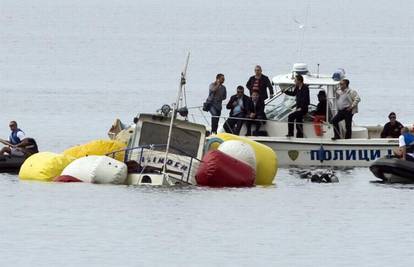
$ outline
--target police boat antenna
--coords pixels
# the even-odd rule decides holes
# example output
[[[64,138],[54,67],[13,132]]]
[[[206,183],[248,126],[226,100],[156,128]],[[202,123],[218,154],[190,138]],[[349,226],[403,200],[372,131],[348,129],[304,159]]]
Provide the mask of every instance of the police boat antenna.
[[[317,63],[317,78],[319,78],[319,75],[320,65],[321,64]]]
[[[178,90],[176,102],[174,103],[171,115],[171,119],[168,134],[167,142],[164,160],[163,168],[163,172],[165,175],[166,169],[166,165],[170,146],[172,134],[173,125],[176,114],[182,93],[183,87],[185,86],[186,80],[186,75],[189,62],[190,54],[190,52],[188,52],[184,68],[182,72],[181,73],[181,77]]]

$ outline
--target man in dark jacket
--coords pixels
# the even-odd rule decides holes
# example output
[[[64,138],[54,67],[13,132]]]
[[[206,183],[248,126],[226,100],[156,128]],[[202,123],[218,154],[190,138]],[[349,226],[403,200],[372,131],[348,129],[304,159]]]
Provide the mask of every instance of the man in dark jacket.
[[[261,66],[257,65],[255,68],[255,75],[249,78],[248,82],[247,82],[246,86],[249,90],[251,96],[253,91],[258,91],[260,96],[264,102],[268,97],[267,90],[269,88],[270,98],[272,98],[274,94],[273,87],[268,77],[262,74],[262,70]]]
[[[261,98],[258,91],[253,91],[250,100],[249,113],[248,117],[249,119],[246,124],[247,130],[246,136],[250,136],[252,135],[251,131],[251,125],[254,124],[256,125],[256,129],[253,133],[253,135],[258,135],[258,133],[262,124],[263,124],[266,119],[266,115],[264,110],[265,108],[264,100]]]
[[[308,111],[308,107],[310,103],[309,89],[308,86],[303,83],[303,75],[296,75],[295,80],[295,87],[293,92],[289,91],[285,91],[284,93],[291,96],[296,96],[296,111],[292,112],[288,117],[288,132],[287,137],[292,137],[294,134],[294,123],[296,120],[296,127],[297,131],[296,136],[298,138],[303,138],[303,119],[304,115],[306,115]]]
[[[326,96],[326,92],[324,90],[320,90],[318,93],[317,98],[318,96],[318,102],[317,107],[315,111],[313,111],[312,115],[322,116],[326,116],[327,100]]]
[[[225,108],[230,109],[229,117],[226,121],[224,125],[224,130],[229,133],[232,133],[238,135],[242,126],[244,121],[243,120],[248,114],[249,109],[250,105],[249,106],[250,98],[244,94],[244,90],[243,86],[237,86],[237,93],[231,97]]]
[[[322,124],[326,121],[327,101],[326,94],[324,90],[320,90],[317,95],[318,99],[319,102],[318,102],[316,110],[315,110],[310,114],[313,116],[313,120],[315,133],[318,136],[322,136],[323,134]]]
[[[396,114],[393,112],[391,112],[388,117],[390,121],[384,125],[384,127],[381,133],[381,138],[398,138],[401,134],[401,130],[404,126],[399,122],[396,119]]]

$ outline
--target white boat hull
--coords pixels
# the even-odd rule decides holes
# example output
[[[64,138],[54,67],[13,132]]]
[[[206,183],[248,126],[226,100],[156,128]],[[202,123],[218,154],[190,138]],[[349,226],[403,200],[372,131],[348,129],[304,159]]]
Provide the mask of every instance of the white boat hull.
[[[311,139],[289,138],[282,137],[278,138],[272,137],[252,137],[252,139],[270,147],[277,153],[278,159],[278,163],[280,167],[297,166],[301,167],[316,166],[351,167],[367,167],[375,160],[384,156],[392,154],[392,149],[399,145],[396,140],[386,139],[353,139],[330,141],[332,140],[324,140],[315,138]]]
[[[130,174],[127,176],[127,180],[126,184],[129,185],[141,185],[162,186],[184,185],[186,185],[190,184],[167,174],[161,174],[163,173],[158,174],[150,173],[143,173],[141,174]]]

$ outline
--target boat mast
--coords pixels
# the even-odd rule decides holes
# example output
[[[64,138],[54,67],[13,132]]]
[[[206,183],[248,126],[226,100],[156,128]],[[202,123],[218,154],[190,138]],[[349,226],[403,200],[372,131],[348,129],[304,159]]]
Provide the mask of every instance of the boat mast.
[[[172,113],[171,114],[171,119],[169,129],[167,142],[165,155],[164,160],[163,169],[163,173],[165,173],[166,172],[167,160],[171,141],[173,125],[176,114],[176,112],[178,109],[179,102],[181,97],[183,88],[186,82],[186,74],[188,66],[190,55],[190,53],[188,52],[185,65],[183,70],[181,73],[181,77],[178,92],[176,101],[173,105]]]

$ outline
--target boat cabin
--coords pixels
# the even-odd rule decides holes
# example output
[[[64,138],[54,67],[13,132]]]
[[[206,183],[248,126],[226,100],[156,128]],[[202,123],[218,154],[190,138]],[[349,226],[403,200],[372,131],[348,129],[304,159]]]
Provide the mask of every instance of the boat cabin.
[[[334,136],[333,132],[333,128],[328,122],[337,114],[336,96],[336,92],[339,88],[339,83],[342,78],[345,78],[345,72],[341,69],[335,72],[331,75],[311,74],[306,65],[302,63],[295,64],[291,73],[282,75],[275,76],[272,81],[276,88],[276,93],[274,97],[266,101],[266,107],[265,111],[268,120],[262,129],[267,131],[269,136],[283,136],[287,134],[287,122],[289,114],[296,110],[296,104],[295,97],[282,93],[287,90],[294,90],[294,78],[296,74],[301,74],[304,79],[304,83],[309,86],[310,96],[310,101],[309,112],[304,118],[304,132],[305,138],[324,138],[329,139]],[[317,95],[322,89],[326,94],[326,110],[325,119],[322,123],[314,122],[314,118],[311,114],[315,110],[318,103],[318,99]],[[352,131],[352,138],[378,138],[380,133],[381,129],[377,127],[365,127],[353,126]],[[341,123],[341,134],[344,134],[345,130],[344,122]]]
[[[125,157],[125,162],[130,165],[139,166],[135,170],[131,170],[128,180],[128,184],[154,184],[154,179],[154,177],[163,180],[163,175],[167,174],[174,183],[195,184],[195,173],[203,154],[206,135],[206,129],[204,125],[189,122],[185,120],[175,119],[172,129],[169,151],[167,158],[165,157],[171,117],[160,114],[140,114],[138,120],[134,134],[130,138]],[[161,185],[166,182],[155,182],[155,184]]]

